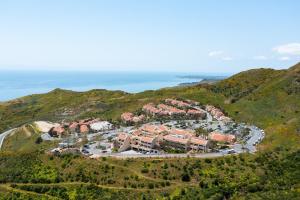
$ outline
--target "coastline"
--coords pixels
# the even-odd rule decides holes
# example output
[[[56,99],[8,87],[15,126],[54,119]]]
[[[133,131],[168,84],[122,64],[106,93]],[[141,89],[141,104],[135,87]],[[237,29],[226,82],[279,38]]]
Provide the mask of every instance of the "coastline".
[[[178,86],[193,86],[201,84],[214,84],[224,79],[225,79],[225,77],[223,78],[210,78],[212,79],[206,78],[198,82],[186,82],[178,84]]]
[[[2,103],[22,97],[34,94],[42,94],[47,93],[57,88],[74,91],[83,92],[95,89],[104,89],[114,91],[119,90],[130,93],[136,93],[151,90],[156,90],[166,88],[182,86],[189,86],[201,83],[208,80],[213,81],[218,79],[222,76],[216,75],[187,75],[190,73],[179,74],[181,73],[167,73],[153,72],[149,73],[133,72],[121,73],[109,72],[63,72],[50,72],[48,73],[42,72],[24,73],[20,72],[7,72],[1,74],[0,85],[2,94],[0,98],[0,103]]]

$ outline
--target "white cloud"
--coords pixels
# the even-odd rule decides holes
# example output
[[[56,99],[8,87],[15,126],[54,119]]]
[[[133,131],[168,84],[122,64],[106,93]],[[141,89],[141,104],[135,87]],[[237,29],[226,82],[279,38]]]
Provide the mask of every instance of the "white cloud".
[[[286,44],[278,46],[273,48],[273,52],[274,51],[280,54],[293,55],[300,55],[300,43],[288,43],[290,44]]]
[[[225,56],[227,57],[222,57],[222,60],[226,61],[230,61],[234,59],[231,57]]]
[[[211,57],[219,56],[223,54],[223,51],[212,51],[211,53],[210,51],[208,55]]]
[[[286,61],[290,60],[290,57],[284,56],[285,57],[281,57],[278,59],[282,61]]]
[[[233,58],[229,56],[228,56],[222,51],[213,51],[208,54],[211,58],[212,57],[223,60],[224,61],[229,61],[233,60]]]
[[[258,60],[265,60],[269,59],[265,56],[261,56],[263,55],[259,56],[254,56],[253,59]]]

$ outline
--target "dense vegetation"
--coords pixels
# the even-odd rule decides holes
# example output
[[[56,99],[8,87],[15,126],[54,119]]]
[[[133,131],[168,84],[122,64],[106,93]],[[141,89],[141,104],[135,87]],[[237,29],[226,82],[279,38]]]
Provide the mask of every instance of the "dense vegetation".
[[[255,155],[242,155],[211,159],[197,159],[193,158],[181,159],[128,159],[120,160],[108,158],[97,160],[93,160],[77,156],[68,155],[57,157],[46,155],[40,150],[50,145],[37,142],[39,136],[37,132],[30,137],[12,135],[4,144],[5,151],[0,156],[0,199],[28,199],[32,198],[41,199],[152,199],[160,198],[171,199],[300,199],[300,193],[300,91],[300,64],[286,70],[256,69],[240,73],[230,78],[213,85],[200,85],[196,86],[171,88],[154,91],[147,91],[136,94],[130,94],[118,91],[95,90],[81,93],[57,89],[47,94],[29,96],[0,104],[0,131],[36,120],[51,120],[72,119],[93,116],[111,120],[118,120],[120,115],[124,111],[136,111],[144,104],[148,102],[155,102],[167,97],[187,98],[199,101],[204,104],[209,103],[222,108],[229,116],[238,121],[252,123],[266,130],[266,138],[260,146],[260,152]]]
[[[193,158],[181,159],[129,159],[119,160],[108,158],[93,160],[71,155],[65,155],[61,157],[54,157],[42,154],[1,154],[0,161],[0,177],[1,187],[14,191],[30,192],[64,199],[122,199],[141,198],[150,199],[161,198],[186,199],[221,199],[226,198],[239,199],[243,197],[247,199],[260,199],[269,198],[274,199],[278,197],[288,199],[294,197],[295,199],[300,197],[299,190],[299,185],[300,172],[298,168],[300,164],[300,152],[285,148],[276,148],[272,151],[266,151],[253,156],[247,155],[242,155],[211,159],[197,159]]]

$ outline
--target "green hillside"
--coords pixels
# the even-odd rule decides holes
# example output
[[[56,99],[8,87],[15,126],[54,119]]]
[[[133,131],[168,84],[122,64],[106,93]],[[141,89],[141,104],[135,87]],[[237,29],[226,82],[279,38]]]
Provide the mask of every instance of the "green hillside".
[[[68,155],[59,157],[54,157],[46,155],[36,149],[42,149],[49,144],[36,144],[34,137],[38,137],[38,132],[29,138],[24,136],[24,130],[8,138],[4,145],[5,152],[0,153],[0,198],[9,199],[13,194],[14,199],[163,199],[300,199],[300,63],[286,70],[258,69],[245,71],[212,85],[203,84],[195,86],[170,88],[133,94],[118,91],[96,90],[85,92],[75,92],[57,89],[46,94],[28,96],[0,104],[0,130],[4,130],[37,120],[59,121],[63,119],[71,119],[92,116],[110,120],[118,120],[121,113],[125,111],[134,111],[140,109],[146,102],[155,102],[168,97],[186,98],[198,101],[204,104],[208,103],[220,107],[231,117],[237,121],[249,123],[265,129],[266,137],[259,147],[260,151],[254,155],[247,154],[211,159],[197,159],[193,158],[179,159],[127,159],[121,160],[109,158],[98,160],[93,160],[77,156]]]
[[[280,131],[289,132],[292,138],[300,129],[299,125],[300,113],[300,77],[300,63],[287,70],[259,69],[255,69],[239,73],[214,85],[209,85],[203,84],[198,86],[171,88],[152,91],[147,91],[135,94],[131,94],[119,91],[93,90],[86,92],[76,92],[58,89],[46,94],[34,95],[28,96],[4,103],[0,107],[0,129],[1,131],[17,126],[37,120],[59,121],[63,119],[72,119],[92,116],[110,120],[117,120],[122,112],[127,111],[134,111],[141,108],[144,103],[158,101],[164,98],[171,97],[187,98],[199,101],[204,104],[207,103],[213,104],[222,108],[234,119],[239,121],[252,123],[268,130],[270,129],[270,134]]]

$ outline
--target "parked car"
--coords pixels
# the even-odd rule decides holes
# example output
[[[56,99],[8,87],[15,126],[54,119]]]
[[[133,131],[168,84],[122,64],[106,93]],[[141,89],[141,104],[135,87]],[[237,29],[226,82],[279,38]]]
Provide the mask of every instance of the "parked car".
[[[237,152],[233,149],[229,149],[227,152],[227,154],[233,154]]]
[[[84,149],[83,148],[82,153],[87,154],[91,153],[87,150],[85,149]]]

